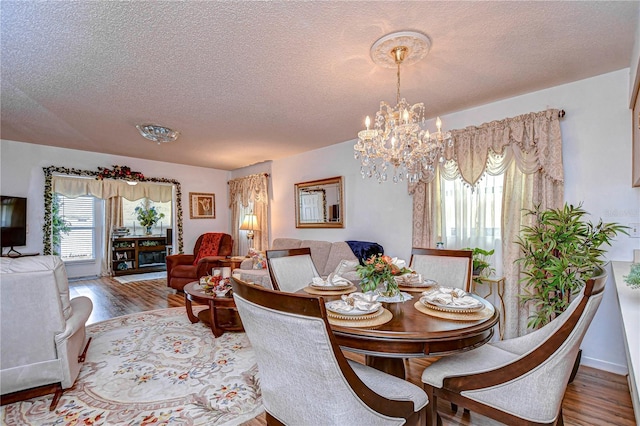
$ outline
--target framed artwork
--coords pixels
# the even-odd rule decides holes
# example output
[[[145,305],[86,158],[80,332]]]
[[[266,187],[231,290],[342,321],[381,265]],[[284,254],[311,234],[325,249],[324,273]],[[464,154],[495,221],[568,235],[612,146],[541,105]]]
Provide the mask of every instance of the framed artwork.
[[[189,192],[190,219],[215,219],[215,194],[211,193],[195,193]]]

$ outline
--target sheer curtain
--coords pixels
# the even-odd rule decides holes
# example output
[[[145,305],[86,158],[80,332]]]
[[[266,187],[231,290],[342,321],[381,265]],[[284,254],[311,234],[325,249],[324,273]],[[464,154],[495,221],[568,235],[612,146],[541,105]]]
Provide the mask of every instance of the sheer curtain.
[[[257,218],[259,229],[254,231],[254,236],[253,245],[255,249],[262,251],[267,250],[269,243],[269,238],[268,231],[269,227],[268,214],[268,174],[261,173],[247,176],[229,181],[229,199],[231,212],[232,230],[232,235],[234,242],[233,255],[244,254],[239,251],[240,232],[239,228],[245,215],[252,209]]]
[[[442,197],[440,207],[436,213],[438,217],[438,222],[442,224],[438,229],[442,230],[443,234],[438,236],[438,241],[442,241],[446,248],[453,249],[472,248],[477,247],[487,250],[496,249],[496,253],[489,260],[498,275],[502,275],[501,252],[502,192],[504,179],[502,175],[496,176],[487,175],[471,189],[459,179],[452,180],[440,179],[440,185]]]
[[[504,178],[502,204],[502,269],[506,280],[505,297],[505,338],[512,338],[526,333],[526,320],[529,314],[529,307],[521,307],[518,296],[524,291],[519,281],[521,274],[520,265],[514,262],[520,255],[519,246],[513,242],[528,219],[522,209],[532,209],[538,204],[544,209],[561,207],[563,200],[563,189],[562,140],[559,121],[559,110],[553,109],[544,111],[536,112],[452,131],[454,144],[445,151],[445,162],[438,166],[434,180],[427,182],[419,182],[409,186],[409,191],[413,196],[413,244],[425,247],[434,247],[438,237],[445,235],[440,211],[442,199],[441,179],[459,179],[462,183],[475,188],[478,182],[485,174],[494,175],[502,174]]]

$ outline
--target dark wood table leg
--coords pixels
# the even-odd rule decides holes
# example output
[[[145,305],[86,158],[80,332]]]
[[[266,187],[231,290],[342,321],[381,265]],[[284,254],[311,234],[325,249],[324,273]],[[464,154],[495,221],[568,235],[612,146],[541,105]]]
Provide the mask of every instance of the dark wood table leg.
[[[365,359],[366,365],[372,367],[389,374],[393,375],[402,379],[406,381],[406,372],[403,358],[396,358],[382,357],[370,355],[365,355]]]
[[[210,326],[213,333],[215,337],[219,337],[225,332],[220,328],[218,326],[217,315],[217,311],[215,308],[215,302],[216,301],[213,300],[209,301],[209,314]]]
[[[194,315],[192,308],[192,302],[187,293],[185,293],[185,307],[187,315],[191,323],[195,323],[199,321],[198,317]]]

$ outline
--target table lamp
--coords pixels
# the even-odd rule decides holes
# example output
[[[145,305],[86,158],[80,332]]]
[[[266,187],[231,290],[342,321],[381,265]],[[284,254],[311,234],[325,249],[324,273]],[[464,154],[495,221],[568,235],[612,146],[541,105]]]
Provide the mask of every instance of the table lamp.
[[[244,219],[239,229],[247,231],[247,237],[249,241],[249,249],[253,248],[254,229],[255,230],[259,228],[258,223],[257,216],[252,213],[245,215]]]

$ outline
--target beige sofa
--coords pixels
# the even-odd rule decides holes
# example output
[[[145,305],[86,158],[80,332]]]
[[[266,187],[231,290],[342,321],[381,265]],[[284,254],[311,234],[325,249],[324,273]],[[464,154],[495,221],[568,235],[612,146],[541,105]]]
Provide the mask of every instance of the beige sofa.
[[[93,309],[92,301],[84,295],[70,299],[66,268],[58,256],[34,256],[19,258],[0,258],[1,343],[0,372],[0,386],[3,402],[21,400],[19,392],[42,387],[41,391],[26,397],[48,393],[52,384],[56,394],[51,406],[56,404],[62,390],[73,386],[80,370],[87,344],[85,325]]]
[[[311,255],[313,263],[321,276],[326,277],[335,270],[342,260],[354,262],[358,262],[358,258],[356,257],[347,243],[343,241],[333,242],[314,240],[304,240],[288,238],[275,238],[270,249],[285,249],[307,247],[311,248]],[[241,280],[252,283],[258,284],[268,288],[273,289],[269,275],[268,269],[253,269],[254,264],[253,259],[246,259],[241,263],[240,268],[234,270],[233,275],[239,275]],[[340,275],[351,281],[360,279],[355,269]]]

